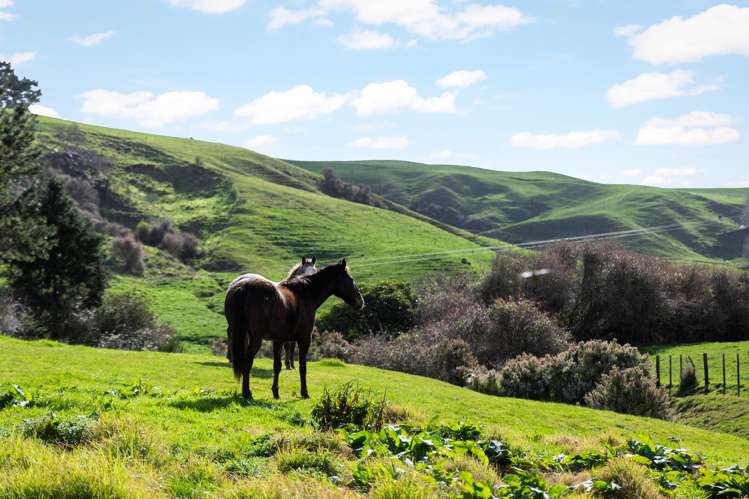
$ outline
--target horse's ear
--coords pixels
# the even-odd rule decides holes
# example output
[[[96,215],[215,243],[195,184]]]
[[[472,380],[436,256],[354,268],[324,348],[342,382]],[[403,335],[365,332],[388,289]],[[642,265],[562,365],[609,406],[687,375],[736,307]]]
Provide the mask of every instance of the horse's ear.
[[[312,265],[314,265],[316,262],[316,258],[317,257],[313,256],[312,255],[311,260]]]
[[[338,263],[338,265],[344,268],[347,266],[347,263],[345,258],[342,258]]]
[[[301,260],[302,265],[306,264],[308,262],[308,258],[304,256],[303,256]]]

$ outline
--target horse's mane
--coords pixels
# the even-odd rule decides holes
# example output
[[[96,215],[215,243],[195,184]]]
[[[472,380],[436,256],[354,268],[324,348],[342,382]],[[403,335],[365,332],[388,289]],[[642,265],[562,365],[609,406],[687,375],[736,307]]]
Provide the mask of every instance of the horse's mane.
[[[298,278],[297,273],[301,268],[304,265],[301,263],[297,263],[289,270],[288,274],[284,280],[285,281],[287,281],[297,276]]]
[[[338,266],[335,263],[324,267],[311,274],[294,276],[279,283],[279,285],[294,291],[297,291],[308,288],[319,278],[325,278],[326,274],[328,274]],[[301,264],[297,264],[297,266],[301,266]]]

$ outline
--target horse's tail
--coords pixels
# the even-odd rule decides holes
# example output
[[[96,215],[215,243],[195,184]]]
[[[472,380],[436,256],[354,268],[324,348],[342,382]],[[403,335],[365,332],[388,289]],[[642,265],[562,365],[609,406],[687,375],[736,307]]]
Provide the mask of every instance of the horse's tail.
[[[249,321],[246,312],[246,302],[245,304],[246,290],[242,285],[230,290],[226,300],[227,314],[229,321],[229,325],[231,341],[231,360],[235,378],[239,379],[242,375],[242,371],[249,363],[248,355],[249,333]]]

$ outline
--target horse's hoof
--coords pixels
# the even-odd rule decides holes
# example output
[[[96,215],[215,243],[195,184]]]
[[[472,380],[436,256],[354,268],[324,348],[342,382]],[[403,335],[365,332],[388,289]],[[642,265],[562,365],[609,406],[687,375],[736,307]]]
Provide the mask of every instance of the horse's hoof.
[[[301,397],[305,399],[309,399],[310,398],[308,393],[305,392],[301,394]]]

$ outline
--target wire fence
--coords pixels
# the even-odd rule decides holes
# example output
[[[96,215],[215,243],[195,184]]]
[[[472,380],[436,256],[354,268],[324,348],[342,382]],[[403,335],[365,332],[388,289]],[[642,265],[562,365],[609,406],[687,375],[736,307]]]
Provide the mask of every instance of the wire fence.
[[[688,393],[693,392],[701,392],[706,393],[711,391],[738,396],[746,394],[746,383],[749,372],[747,365],[749,361],[749,350],[743,355],[739,353],[710,353],[704,352],[695,355],[683,354],[656,355],[652,357],[655,378],[658,385],[672,391]],[[690,382],[688,378],[689,371],[694,371],[694,381]]]

